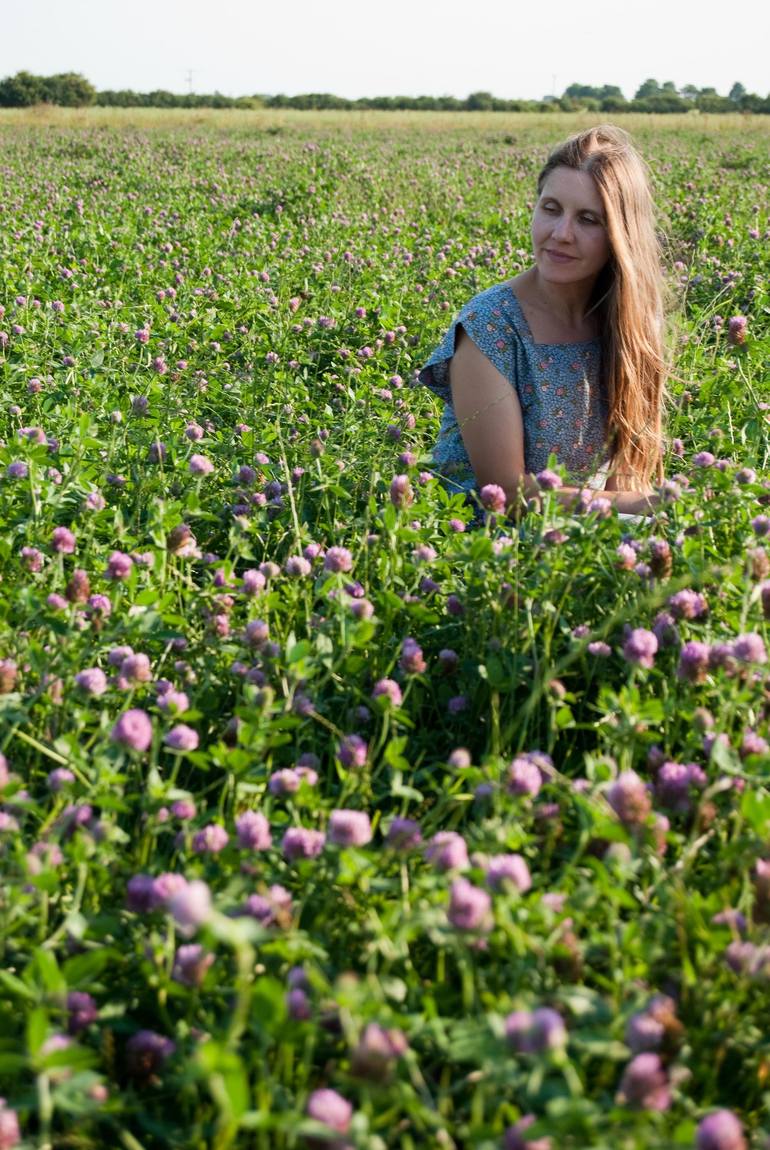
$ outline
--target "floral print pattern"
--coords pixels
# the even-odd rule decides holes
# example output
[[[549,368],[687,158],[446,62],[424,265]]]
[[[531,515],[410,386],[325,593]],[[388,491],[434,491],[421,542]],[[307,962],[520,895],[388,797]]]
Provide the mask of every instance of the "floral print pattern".
[[[567,344],[535,344],[523,311],[509,282],[486,289],[465,305],[417,378],[445,402],[433,456],[436,467],[449,489],[471,491],[476,483],[454,411],[449,382],[449,365],[455,349],[458,324],[515,389],[521,404],[524,429],[525,466],[528,472],[537,473],[546,467],[551,452],[565,468],[571,480],[591,486],[604,486],[606,466],[607,403],[600,377],[601,351],[599,339]]]

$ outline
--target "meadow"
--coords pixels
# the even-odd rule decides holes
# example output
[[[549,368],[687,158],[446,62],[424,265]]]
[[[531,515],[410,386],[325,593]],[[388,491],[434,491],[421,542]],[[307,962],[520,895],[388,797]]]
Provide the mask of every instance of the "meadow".
[[[474,510],[435,479],[431,458],[441,405],[414,377],[465,300],[527,266],[534,179],[551,145],[590,120],[581,116],[130,112],[0,112],[0,1148],[319,1150],[742,1150],[770,1146],[770,633],[768,117],[621,117],[652,167],[669,292],[670,388],[663,506],[650,520],[622,521],[600,501],[568,514],[550,495],[519,524],[470,524]]]

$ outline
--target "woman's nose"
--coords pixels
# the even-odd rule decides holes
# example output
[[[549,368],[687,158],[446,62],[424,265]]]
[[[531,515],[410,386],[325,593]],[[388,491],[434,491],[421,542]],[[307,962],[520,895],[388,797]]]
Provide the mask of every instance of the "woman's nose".
[[[553,234],[555,238],[566,240],[572,239],[573,235],[573,223],[567,213],[561,213],[555,223],[553,229]]]

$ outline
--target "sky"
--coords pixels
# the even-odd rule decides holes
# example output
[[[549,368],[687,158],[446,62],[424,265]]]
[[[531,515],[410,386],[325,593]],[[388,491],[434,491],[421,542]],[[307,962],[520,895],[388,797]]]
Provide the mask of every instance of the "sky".
[[[215,92],[231,95],[327,92],[350,98],[379,95],[452,95],[462,98],[475,91],[488,91],[500,98],[538,99],[563,92],[570,83],[615,84],[630,98],[646,78],[713,88],[725,95],[735,81],[765,97],[770,91],[770,5],[763,0],[744,0],[732,7],[719,0],[513,0],[391,0],[381,5],[361,0],[0,0],[0,78],[25,70],[42,76],[68,71],[83,73],[97,88]]]

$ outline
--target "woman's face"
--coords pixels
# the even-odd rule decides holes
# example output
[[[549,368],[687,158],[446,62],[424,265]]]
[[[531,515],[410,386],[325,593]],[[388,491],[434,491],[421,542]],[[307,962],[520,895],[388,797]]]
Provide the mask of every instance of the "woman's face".
[[[549,282],[566,285],[595,280],[609,258],[611,253],[606,227],[606,219],[601,198],[592,176],[587,172],[559,166],[548,175],[535,207],[531,227],[534,258],[540,275]]]

